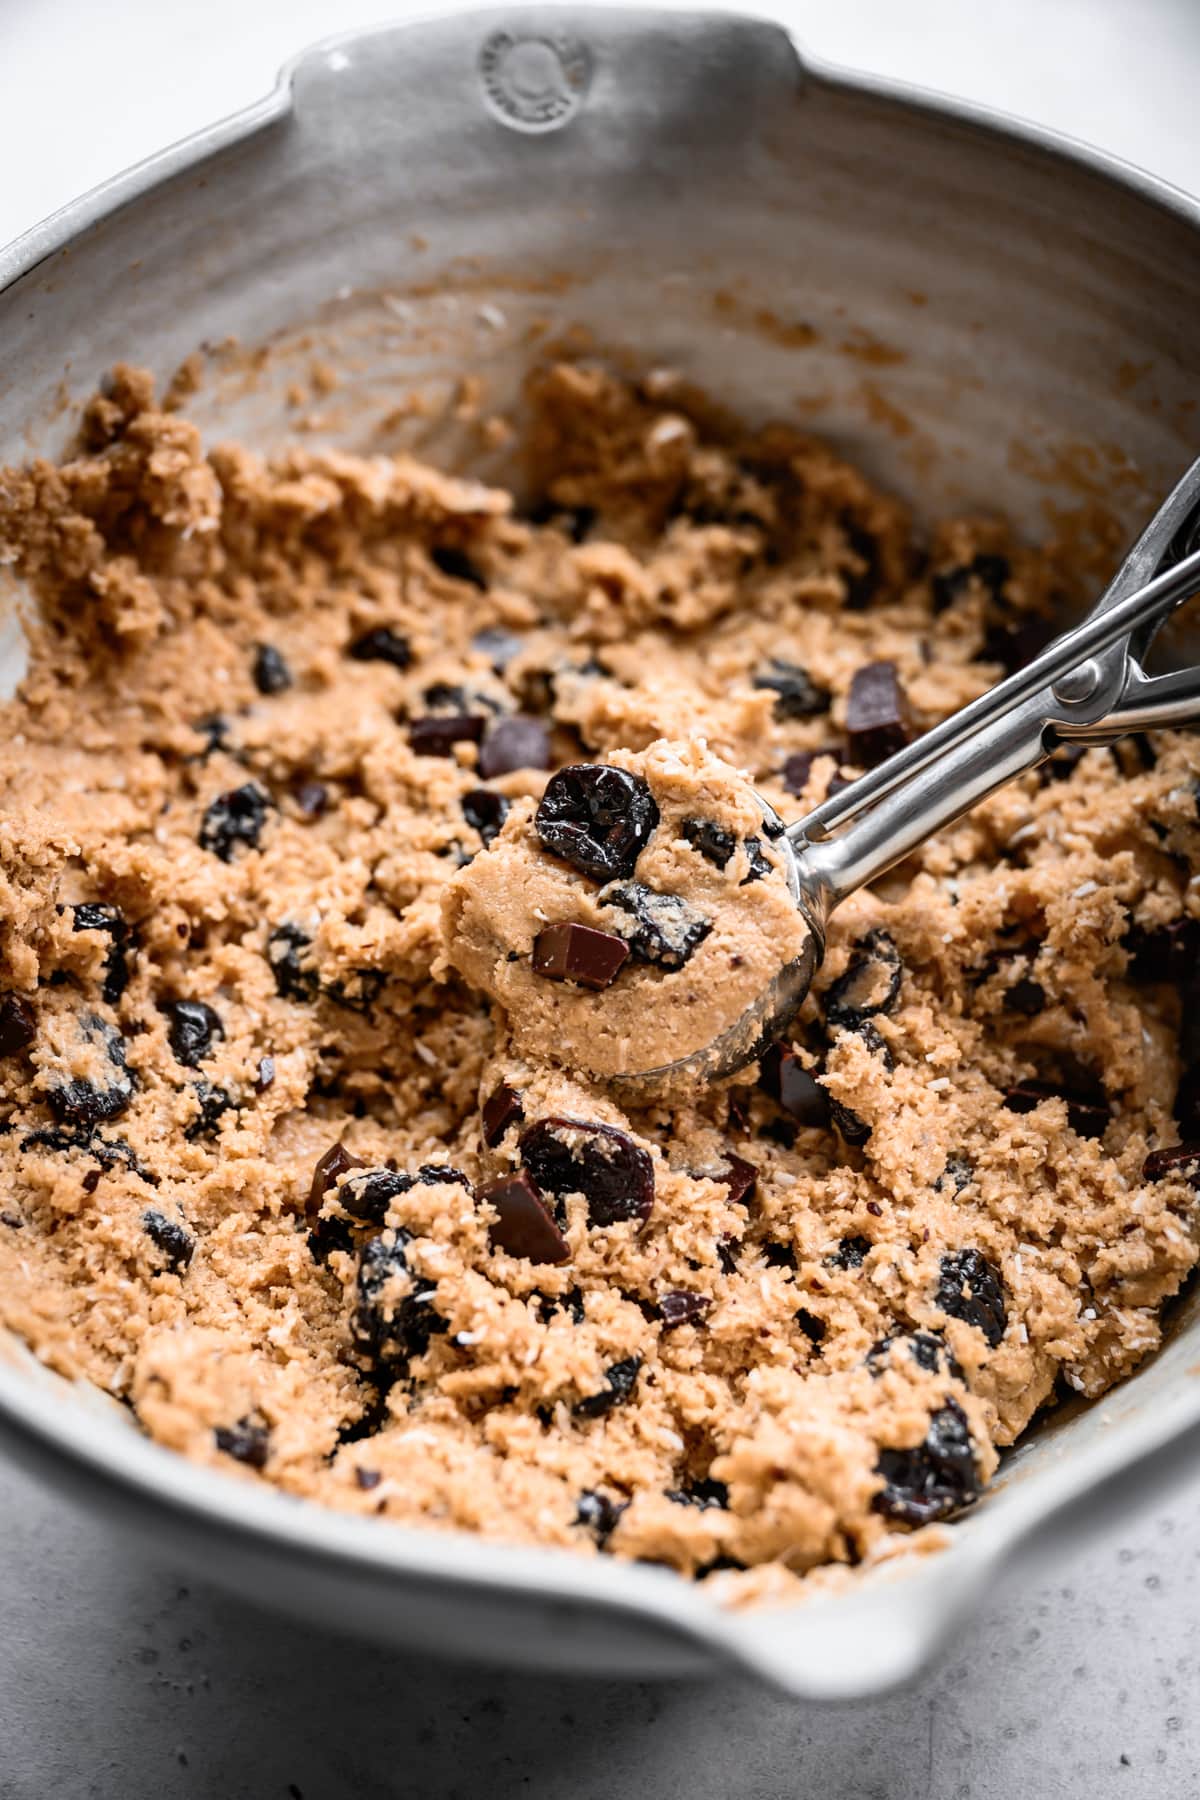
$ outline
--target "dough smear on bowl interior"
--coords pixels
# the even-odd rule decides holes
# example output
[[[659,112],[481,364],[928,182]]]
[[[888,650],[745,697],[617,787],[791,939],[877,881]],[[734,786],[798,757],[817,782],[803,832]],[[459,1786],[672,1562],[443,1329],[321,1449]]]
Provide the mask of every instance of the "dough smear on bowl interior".
[[[463,976],[504,1008],[515,1048],[581,1074],[604,1077],[661,1067],[706,1047],[748,1015],[784,965],[804,957],[810,935],[788,886],[784,862],[750,782],[695,740],[655,743],[639,754],[617,750],[606,763],[571,765],[554,773],[538,806],[526,799],[515,804],[494,844],[453,879],[444,902],[448,957]]]
[[[1160,1310],[1197,1261],[1199,868],[1196,739],[1167,731],[1113,750],[1059,753],[838,910],[818,980],[785,1040],[735,1080],[635,1111],[603,1079],[635,1045],[673,1054],[801,931],[757,800],[791,817],[986,687],[1027,652],[1069,570],[1062,546],[1025,547],[995,518],[920,525],[824,444],[786,427],[709,427],[664,376],[628,385],[593,367],[559,367],[531,382],[533,505],[400,456],[211,444],[126,368],[86,410],[70,457],[0,473],[0,559],[30,595],[30,664],[0,732],[0,1315],[51,1368],[96,1382],[157,1441],[236,1478],[381,1520],[662,1563],[743,1601],[885,1556],[980,1497],[998,1459],[1062,1385],[1095,1397],[1160,1342]]]

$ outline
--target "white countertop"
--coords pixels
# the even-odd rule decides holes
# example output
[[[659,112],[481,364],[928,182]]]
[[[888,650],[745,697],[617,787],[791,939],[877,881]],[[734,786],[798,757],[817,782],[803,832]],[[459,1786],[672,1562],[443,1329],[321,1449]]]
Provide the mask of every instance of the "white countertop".
[[[419,1796],[424,1800],[808,1800],[1195,1800],[1200,1790],[1200,1477],[1065,1563],[1049,1583],[1012,1582],[973,1625],[942,1667],[908,1694],[850,1709],[807,1708],[737,1683],[602,1684],[429,1665],[281,1622],[143,1564],[136,1549],[0,1465],[0,1800],[340,1800]],[[332,0],[3,0],[0,13],[0,242],[119,168],[264,92],[282,59],[315,38],[419,8]],[[1200,191],[1200,0],[795,0],[785,12],[804,42],[825,58],[945,89],[1060,126]]]

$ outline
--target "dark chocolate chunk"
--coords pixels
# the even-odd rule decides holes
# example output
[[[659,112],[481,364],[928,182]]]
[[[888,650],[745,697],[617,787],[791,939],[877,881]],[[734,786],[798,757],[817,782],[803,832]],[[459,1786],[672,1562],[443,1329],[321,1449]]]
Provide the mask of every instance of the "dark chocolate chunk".
[[[973,1162],[965,1153],[957,1152],[948,1156],[944,1170],[934,1183],[935,1190],[941,1192],[952,1190],[956,1194],[964,1191],[975,1178],[975,1168]]]
[[[1142,1169],[1142,1178],[1147,1181],[1155,1182],[1171,1174],[1183,1175],[1194,1186],[1200,1186],[1200,1142],[1193,1141],[1161,1148],[1150,1153],[1145,1160]]]
[[[851,761],[865,768],[873,768],[909,742],[911,734],[907,698],[893,661],[878,661],[861,667],[853,677],[846,705],[846,727]]]
[[[132,1099],[135,1085],[133,1076],[127,1070],[125,1040],[115,1028],[95,1014],[83,1014],[78,1021],[78,1027],[87,1044],[103,1051],[112,1072],[109,1084],[103,1088],[87,1078],[78,1078],[48,1092],[47,1101],[58,1123],[87,1128],[116,1117],[125,1111]]]
[[[988,1344],[994,1348],[1001,1342],[1007,1326],[1007,1313],[1003,1284],[999,1273],[977,1249],[970,1247],[942,1255],[940,1266],[940,1280],[933,1302],[949,1315],[981,1330]]]
[[[407,638],[386,626],[379,626],[366,631],[348,645],[346,653],[351,659],[362,662],[379,661],[388,663],[400,670],[408,669],[413,659],[411,646]]]
[[[267,1055],[260,1058],[254,1085],[259,1094],[264,1092],[273,1085],[276,1075],[276,1066],[274,1057]]]
[[[1015,673],[1035,658],[1057,636],[1057,628],[1048,617],[1030,614],[1024,615],[1014,614],[994,622],[987,631],[982,653],[984,660],[999,662],[1007,674]]]
[[[708,861],[721,870],[727,865],[737,846],[736,837],[713,821],[701,818],[689,818],[682,822],[681,830],[683,838]]]
[[[568,981],[598,991],[610,986],[629,957],[631,949],[624,938],[577,923],[560,922],[543,928],[533,943],[532,968],[535,974],[551,979]]]
[[[519,1142],[522,1160],[539,1191],[559,1197],[578,1192],[587,1200],[590,1223],[599,1227],[630,1220],[644,1221],[651,1212],[655,1190],[653,1164],[650,1154],[619,1128],[596,1122],[553,1117],[539,1121],[524,1132]]]
[[[800,1125],[806,1128],[826,1129],[830,1121],[829,1098],[826,1091],[803,1065],[796,1053],[776,1043],[768,1049],[760,1060],[760,1086]]]
[[[1006,1010],[1015,1012],[1027,1017],[1036,1016],[1043,1010],[1046,1002],[1046,993],[1042,984],[1030,977],[1021,977],[1004,991],[1003,1004]]]
[[[743,1203],[749,1205],[755,1197],[758,1177],[758,1171],[755,1165],[733,1153],[727,1153],[723,1171],[715,1178],[727,1185],[729,1203]]]
[[[325,784],[318,781],[305,781],[296,791],[296,804],[302,815],[308,819],[315,819],[323,814],[329,803],[329,791]]]
[[[346,1149],[342,1142],[336,1142],[324,1153],[314,1167],[306,1209],[310,1219],[317,1215],[326,1196],[336,1185],[339,1176],[366,1167],[364,1160]]]
[[[0,1057],[6,1058],[18,1054],[32,1044],[37,1035],[37,1019],[33,1007],[19,995],[9,993],[0,998]]]
[[[293,679],[289,666],[278,649],[271,645],[261,643],[256,646],[252,666],[252,678],[257,689],[263,696],[274,696],[293,686]]]
[[[834,745],[793,752],[786,758],[781,771],[781,779],[787,791],[799,798],[803,795],[811,777],[814,766],[821,759],[833,759],[835,766],[826,790],[826,798],[833,790],[832,782],[840,767],[843,752],[842,747]]]
[[[72,907],[74,931],[79,932],[96,930],[107,934],[111,940],[111,948],[104,964],[101,996],[107,1004],[115,1005],[126,988],[130,973],[128,959],[129,928],[123,914],[116,906],[98,903],[83,903]]]
[[[381,1472],[359,1466],[355,1466],[354,1473],[356,1485],[361,1491],[371,1491],[379,1486],[383,1478]]]
[[[774,690],[778,697],[773,708],[773,717],[780,722],[810,718],[828,712],[831,705],[831,693],[814,681],[803,668],[782,659],[771,659],[767,668],[753,677],[753,687],[762,690]]]
[[[880,928],[869,932],[856,948],[846,972],[830,986],[825,996],[825,1014],[828,1025],[857,1029],[868,1019],[890,1012],[899,995],[904,968],[898,949],[889,935]]]
[[[799,1308],[793,1316],[798,1327],[815,1347],[822,1343],[828,1331],[827,1322],[805,1308]]]
[[[498,835],[510,808],[510,802],[506,797],[493,790],[481,787],[470,790],[462,796],[461,805],[464,818],[469,826],[478,832],[484,844],[488,844]]]
[[[1100,1089],[1076,1090],[1052,1082],[1030,1078],[1023,1080],[1005,1093],[1003,1102],[1006,1109],[1018,1114],[1030,1113],[1045,1099],[1063,1098],[1067,1104],[1068,1124],[1080,1137],[1101,1138],[1110,1120],[1109,1109]]]
[[[549,730],[542,720],[522,715],[513,715],[496,720],[488,729],[481,748],[478,763],[479,774],[486,780],[521,769],[545,770],[551,766]]]
[[[729,1495],[727,1484],[712,1478],[702,1478],[680,1488],[666,1490],[666,1497],[676,1503],[691,1506],[699,1510],[728,1509]]]
[[[192,1086],[197,1103],[197,1113],[185,1130],[185,1137],[192,1141],[216,1136],[221,1120],[227,1112],[238,1110],[238,1102],[228,1091],[201,1079]]]
[[[731,1275],[737,1272],[738,1264],[738,1255],[742,1247],[741,1239],[730,1234],[721,1237],[717,1244],[718,1263],[723,1273]]]
[[[916,1331],[890,1335],[876,1342],[867,1353],[866,1364],[873,1374],[877,1374],[887,1365],[893,1344],[903,1344],[913,1361],[921,1368],[930,1373],[948,1373],[958,1380],[962,1378],[961,1367],[941,1336],[933,1331]]]
[[[455,745],[462,742],[480,744],[488,723],[487,716],[480,714],[433,714],[411,720],[409,724],[409,742],[414,752],[419,755],[449,758],[454,756]]]
[[[575,764],[559,770],[551,777],[534,817],[535,828],[544,848],[598,881],[628,878],[658,823],[660,814],[648,784],[639,776],[607,764]]]
[[[225,1034],[221,1018],[212,1007],[201,1001],[183,999],[164,1003],[162,1009],[168,1020],[168,1042],[177,1060],[185,1066],[196,1067],[211,1054],[214,1039],[223,1039]]]
[[[301,962],[302,954],[311,947],[311,938],[296,925],[286,923],[272,930],[266,945],[266,957],[272,969],[278,994],[283,998],[308,1003],[316,998],[319,986],[317,971]]]
[[[197,760],[204,761],[216,751],[229,749],[230,723],[226,717],[218,714],[212,714],[197,720],[191,727],[203,740],[203,748]]]
[[[378,969],[357,969],[350,972],[347,976],[328,985],[324,991],[326,998],[334,1004],[359,1014],[368,1015],[387,982],[387,971]]]
[[[147,1208],[142,1215],[142,1226],[155,1245],[164,1253],[169,1271],[181,1275],[191,1263],[195,1248],[195,1242],[192,1236],[181,1224],[168,1218],[156,1208]]]
[[[860,1235],[840,1239],[838,1247],[826,1260],[826,1266],[847,1271],[860,1268],[866,1256],[873,1247],[871,1241]]]
[[[199,845],[226,863],[233,861],[235,848],[241,844],[253,849],[257,846],[272,803],[262,788],[250,781],[240,787],[223,793],[211,802],[204,813],[198,837]]]
[[[142,1164],[130,1145],[124,1139],[101,1137],[91,1126],[42,1128],[29,1133],[21,1141],[20,1150],[43,1149],[58,1152],[78,1150],[95,1159],[101,1168],[85,1177],[83,1184],[87,1191],[94,1192],[102,1172],[120,1165],[153,1186],[159,1186],[158,1178]]]
[[[483,1104],[481,1114],[484,1142],[490,1148],[497,1146],[511,1127],[524,1123],[525,1115],[520,1094],[506,1083],[500,1083]]]
[[[968,563],[933,573],[931,584],[934,612],[940,613],[968,590],[973,581],[981,583],[993,601],[1000,600],[1004,587],[1011,575],[1011,567],[1006,557],[980,552]]]
[[[422,1165],[414,1172],[395,1170],[385,1166],[363,1167],[348,1174],[336,1192],[336,1202],[349,1217],[359,1223],[382,1224],[392,1201],[419,1184],[470,1186],[464,1173],[445,1165]]]
[[[829,1096],[829,1111],[831,1122],[846,1143],[855,1147],[860,1147],[868,1141],[872,1133],[872,1126],[841,1101]]]
[[[784,1268],[795,1271],[797,1267],[794,1245],[768,1239],[762,1246],[763,1258],[768,1267]]]
[[[627,943],[634,959],[670,970],[681,969],[712,929],[711,922],[678,895],[659,893],[639,882],[609,883],[598,896],[601,905],[629,917],[614,919],[614,928]]]
[[[687,1324],[699,1327],[711,1309],[712,1301],[705,1296],[693,1293],[680,1291],[663,1294],[657,1301],[657,1311],[664,1330],[672,1329]]]
[[[838,1028],[838,1035],[847,1030],[865,1044],[872,1056],[878,1056],[888,1074],[894,1071],[895,1063],[889,1046],[879,1030],[869,1018],[859,1024]]]
[[[596,1490],[582,1490],[577,1503],[574,1523],[591,1531],[598,1546],[602,1547],[611,1535],[626,1506],[613,1501],[606,1495]]]
[[[1173,1116],[1178,1123],[1183,1137],[1187,1139],[1200,1138],[1200,1063],[1193,1063],[1182,1073],[1176,1092],[1173,1105]]]
[[[573,1409],[576,1415],[588,1418],[601,1417],[617,1405],[625,1402],[633,1391],[641,1365],[641,1357],[633,1356],[611,1365],[605,1372],[605,1387],[598,1393],[586,1397],[577,1402]]]
[[[873,1499],[873,1509],[904,1524],[920,1526],[945,1517],[973,1503],[983,1488],[965,1415],[956,1401],[950,1398],[931,1418],[924,1442],[910,1449],[882,1449],[876,1466],[886,1485]]]
[[[523,649],[523,638],[501,626],[486,627],[474,635],[471,641],[472,648],[488,658],[494,672],[498,675],[503,674],[508,665]]]
[[[433,1309],[431,1293],[408,1271],[406,1248],[412,1241],[412,1234],[402,1228],[390,1228],[367,1241],[362,1250],[356,1280],[356,1304],[350,1326],[359,1350],[383,1364],[402,1364],[427,1350],[430,1336],[446,1331],[446,1321]]]
[[[261,1472],[266,1466],[269,1454],[269,1426],[260,1414],[242,1416],[232,1427],[217,1427],[214,1434],[217,1449],[242,1463]]]
[[[451,546],[433,546],[429,553],[431,560],[441,573],[452,579],[464,582],[482,591],[487,591],[488,580],[462,548]]]
[[[493,1206],[498,1216],[489,1227],[489,1242],[493,1248],[535,1263],[560,1264],[570,1259],[571,1249],[527,1173],[519,1173],[501,1178],[476,1189],[476,1200]]]
[[[743,847],[747,857],[748,871],[739,884],[741,886],[749,885],[770,875],[773,866],[765,854],[760,839],[754,835],[744,840]]]

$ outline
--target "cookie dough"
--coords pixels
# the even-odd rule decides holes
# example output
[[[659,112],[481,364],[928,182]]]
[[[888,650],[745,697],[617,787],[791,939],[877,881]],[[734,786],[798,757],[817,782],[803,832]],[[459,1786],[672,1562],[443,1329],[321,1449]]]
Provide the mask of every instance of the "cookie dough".
[[[159,1442],[237,1478],[383,1520],[667,1564],[742,1602],[885,1556],[979,1496],[1005,1447],[1063,1390],[1098,1396],[1159,1344],[1161,1309],[1196,1264],[1200,874],[1196,740],[1176,733],[1052,757],[837,911],[823,968],[787,1040],[733,1082],[635,1113],[559,1051],[566,1035],[639,993],[653,1036],[668,992],[748,933],[779,895],[773,874],[751,884],[743,779],[786,817],[982,690],[1027,652],[1069,569],[1061,546],[1023,547],[994,519],[919,526],[825,445],[783,426],[747,433],[707,421],[665,373],[629,386],[592,367],[558,367],[531,382],[531,506],[401,457],[211,446],[128,368],[90,405],[72,458],[0,473],[0,561],[32,596],[29,667],[0,732],[0,1314],[51,1368],[98,1383]],[[630,875],[590,874],[533,846],[532,820],[561,771],[599,763],[647,782],[659,814]],[[661,933],[684,967],[627,959],[603,991],[531,973],[536,914],[632,940],[603,894],[614,878],[686,904]],[[673,821],[687,811],[737,838],[726,876]],[[550,959],[578,970],[579,943],[554,941]]]
[[[787,965],[812,961],[811,936],[791,892],[778,819],[768,819],[749,781],[696,740],[656,743],[640,754],[616,751],[606,763],[569,766],[555,774],[537,807],[528,799],[515,805],[495,843],[452,880],[443,905],[448,957],[464,978],[503,1008],[515,1048],[530,1058],[601,1078],[657,1070],[703,1050],[748,1022],[749,1048],[755,1043],[759,1004]]]

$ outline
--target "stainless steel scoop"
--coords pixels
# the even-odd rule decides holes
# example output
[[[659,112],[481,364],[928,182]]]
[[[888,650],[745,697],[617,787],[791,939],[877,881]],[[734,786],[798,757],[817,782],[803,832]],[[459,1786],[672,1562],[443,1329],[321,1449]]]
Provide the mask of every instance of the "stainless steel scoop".
[[[1108,744],[1133,731],[1188,724],[1200,718],[1200,667],[1150,677],[1143,666],[1150,643],[1175,608],[1200,589],[1200,465],[1197,459],[1142,533],[1103,596],[1081,624],[1060,636],[1033,661],[788,827],[764,804],[764,812],[788,858],[788,883],[811,931],[803,955],[782,967],[754,1005],[711,1044],[671,1064],[623,1075],[614,1084],[629,1105],[672,1097],[696,1083],[728,1076],[754,1059],[784,1030],[802,1003],[824,954],[827,923],[836,906],[1015,776],[1041,763],[1062,743]]]

